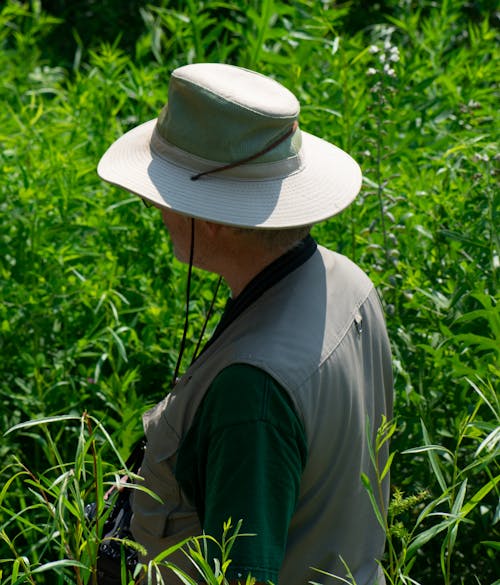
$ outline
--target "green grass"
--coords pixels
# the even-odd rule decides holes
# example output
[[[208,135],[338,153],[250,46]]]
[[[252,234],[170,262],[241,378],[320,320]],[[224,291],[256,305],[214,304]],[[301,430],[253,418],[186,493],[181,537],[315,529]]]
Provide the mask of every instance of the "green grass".
[[[368,272],[382,293],[393,350],[396,379],[396,419],[384,432],[391,435],[393,500],[389,509],[387,557],[383,561],[389,583],[493,584],[498,579],[500,406],[498,392],[500,342],[498,188],[497,18],[490,3],[386,1],[382,10],[368,9],[366,27],[361,18],[362,2],[335,6],[310,0],[233,2],[140,3],[131,34],[99,43],[97,21],[88,32],[82,11],[73,30],[43,9],[40,3],[6,1],[0,13],[0,291],[0,414],[3,433],[20,424],[0,442],[0,583],[91,583],[98,533],[83,525],[82,504],[96,498],[96,484],[110,482],[141,430],[140,414],[168,391],[183,322],[185,267],[172,259],[170,244],[158,216],[131,196],[99,181],[95,169],[100,155],[117,136],[138,123],[156,116],[166,97],[166,82],[173,67],[193,61],[222,61],[253,68],[273,76],[296,93],[302,103],[301,126],[345,148],[361,163],[365,178],[362,194],[347,212],[313,229],[319,241],[350,256]],[[193,349],[215,282],[210,275],[196,273],[188,356]],[[49,418],[54,422],[26,426],[27,421]]]

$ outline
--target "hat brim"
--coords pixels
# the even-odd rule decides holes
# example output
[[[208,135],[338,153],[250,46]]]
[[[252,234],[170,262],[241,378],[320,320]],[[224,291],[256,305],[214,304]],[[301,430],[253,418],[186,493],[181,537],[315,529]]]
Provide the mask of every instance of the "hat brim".
[[[100,160],[97,171],[102,179],[125,189],[156,204],[186,215],[228,225],[244,227],[285,229],[318,223],[342,211],[353,201],[361,188],[362,174],[358,164],[343,150],[313,135],[302,131],[301,168],[293,173],[283,177],[261,180],[223,177],[223,173],[205,176],[196,181],[191,180],[194,170],[185,168],[153,152],[150,145],[156,122],[156,118],[129,131],[113,143]]]

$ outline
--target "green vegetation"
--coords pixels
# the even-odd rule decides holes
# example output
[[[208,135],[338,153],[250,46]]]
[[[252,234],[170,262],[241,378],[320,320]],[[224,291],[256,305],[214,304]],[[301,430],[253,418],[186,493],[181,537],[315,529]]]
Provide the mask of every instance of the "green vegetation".
[[[173,67],[195,61],[223,61],[256,69],[274,76],[299,96],[302,106],[301,125],[346,149],[361,163],[365,178],[362,194],[347,212],[314,229],[319,241],[351,257],[369,273],[381,291],[393,346],[396,381],[396,419],[380,430],[380,443],[391,436],[393,496],[387,525],[388,543],[384,566],[389,584],[422,583],[492,585],[499,577],[500,405],[498,393],[500,341],[498,191],[498,39],[493,2],[387,0],[383,3],[255,0],[163,2],[21,1],[7,0],[0,10],[0,210],[0,414],[3,439],[0,448],[0,583],[92,584],[98,532],[83,521],[83,503],[102,500],[102,485],[113,484],[132,444],[141,434],[140,414],[167,392],[182,329],[185,268],[172,259],[169,242],[158,216],[133,197],[102,183],[95,174],[96,162],[109,143],[132,126],[156,116],[166,97],[166,82]],[[215,280],[209,275],[197,272],[188,353],[193,350]],[[202,566],[202,543],[192,542],[191,555]],[[222,566],[206,582],[223,583]],[[225,304],[221,293],[216,309]]]

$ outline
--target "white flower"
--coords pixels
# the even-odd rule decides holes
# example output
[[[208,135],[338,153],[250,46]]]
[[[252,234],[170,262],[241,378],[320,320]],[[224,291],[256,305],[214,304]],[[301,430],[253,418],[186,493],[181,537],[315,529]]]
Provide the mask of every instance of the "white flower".
[[[390,77],[395,77],[395,70],[392,68],[390,66],[387,62],[385,65],[384,63],[384,67],[383,69],[384,73]]]
[[[400,59],[399,51],[398,47],[393,46],[390,51],[389,58],[390,61],[395,62],[399,61]]]

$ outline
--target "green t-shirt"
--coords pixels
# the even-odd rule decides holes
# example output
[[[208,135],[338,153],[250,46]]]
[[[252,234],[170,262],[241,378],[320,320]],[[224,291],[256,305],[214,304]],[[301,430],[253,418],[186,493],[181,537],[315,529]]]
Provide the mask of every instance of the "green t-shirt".
[[[236,364],[223,370],[213,381],[196,414],[193,424],[181,443],[177,459],[175,474],[180,486],[196,507],[204,531],[221,541],[223,523],[231,517],[233,526],[243,518],[241,532],[257,536],[239,536],[230,554],[232,561],[227,575],[230,579],[245,577],[249,572],[260,581],[272,580],[276,584],[285,552],[288,527],[298,499],[301,475],[306,462],[307,448],[303,426],[286,391],[267,373],[250,365]],[[209,559],[220,556],[215,547],[209,547]]]

